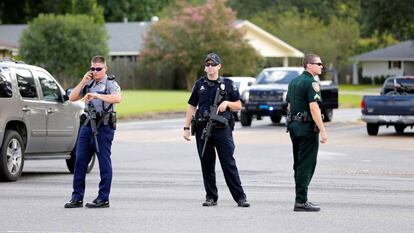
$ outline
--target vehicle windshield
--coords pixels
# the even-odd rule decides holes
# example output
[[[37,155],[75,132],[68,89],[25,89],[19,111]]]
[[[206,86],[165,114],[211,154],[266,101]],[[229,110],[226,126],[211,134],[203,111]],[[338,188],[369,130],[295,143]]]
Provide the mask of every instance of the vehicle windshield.
[[[289,70],[265,70],[260,73],[257,78],[257,83],[260,84],[270,84],[274,83],[281,84],[289,84],[290,81],[301,73],[297,72],[299,71]]]

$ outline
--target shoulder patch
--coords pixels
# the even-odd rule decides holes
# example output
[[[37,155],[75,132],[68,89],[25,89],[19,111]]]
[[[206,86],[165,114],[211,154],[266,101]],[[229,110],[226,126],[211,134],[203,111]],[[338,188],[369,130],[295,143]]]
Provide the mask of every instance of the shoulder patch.
[[[312,82],[312,86],[315,91],[315,92],[319,92],[320,91],[320,87],[319,83],[315,82]]]
[[[314,99],[315,100],[321,100],[321,98],[319,94],[315,94]]]
[[[232,84],[233,91],[238,91],[238,90],[237,86],[233,83]]]

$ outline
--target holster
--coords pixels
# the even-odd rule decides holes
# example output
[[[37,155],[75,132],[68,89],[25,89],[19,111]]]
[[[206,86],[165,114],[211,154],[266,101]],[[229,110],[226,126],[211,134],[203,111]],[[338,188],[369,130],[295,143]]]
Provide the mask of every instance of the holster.
[[[107,113],[109,114],[109,122],[108,122],[110,126],[113,130],[116,130],[116,127],[117,117],[115,110],[114,112]]]
[[[195,135],[196,127],[196,120],[194,116],[192,116],[191,123],[191,128],[190,126],[191,131],[191,135],[193,136]]]

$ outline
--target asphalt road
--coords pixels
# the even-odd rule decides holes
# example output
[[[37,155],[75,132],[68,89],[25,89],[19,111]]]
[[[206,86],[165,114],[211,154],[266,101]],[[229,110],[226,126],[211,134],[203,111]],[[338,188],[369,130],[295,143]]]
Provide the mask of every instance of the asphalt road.
[[[231,198],[220,168],[217,163],[217,181],[220,195],[218,206],[207,208],[201,206],[204,196],[201,173],[194,140],[185,143],[182,137],[183,118],[145,121],[132,121],[119,123],[113,148],[114,177],[111,198],[111,207],[107,209],[63,209],[64,203],[70,199],[72,175],[68,173],[64,161],[26,161],[24,174],[18,182],[0,183],[0,232],[180,232],[220,233],[245,232],[405,232],[414,232],[414,150],[413,146],[414,130],[409,128],[403,135],[396,135],[393,129],[380,128],[378,137],[367,136],[364,123],[358,121],[359,109],[335,111],[334,121],[326,124],[328,131],[328,144],[321,145],[316,171],[309,190],[309,199],[321,205],[322,211],[317,213],[298,213],[292,211],[294,199],[294,186],[292,166],[292,154],[290,140],[283,124],[275,125],[268,119],[253,122],[252,127],[243,128],[238,124],[234,132],[236,147],[235,155],[245,191],[251,204],[251,208],[239,208]],[[87,190],[85,201],[91,201],[96,197],[100,175],[97,166],[87,177]]]

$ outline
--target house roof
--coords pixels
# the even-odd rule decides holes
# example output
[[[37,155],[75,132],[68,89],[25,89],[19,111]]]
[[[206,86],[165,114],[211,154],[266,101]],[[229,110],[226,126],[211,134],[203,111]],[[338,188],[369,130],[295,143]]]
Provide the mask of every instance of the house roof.
[[[412,40],[408,40],[395,45],[390,46],[385,48],[375,50],[355,56],[351,58],[352,60],[357,61],[414,61],[414,41]]]
[[[267,57],[304,57],[304,54],[300,51],[292,46],[273,35],[247,20],[236,20],[234,24],[236,28],[240,28],[246,32],[245,38],[253,48],[255,48],[262,56]]]
[[[106,27],[108,32],[109,37],[108,44],[109,50],[109,54],[113,56],[116,55],[138,55],[144,47],[145,38],[150,22],[129,22],[125,23],[121,22],[122,23],[106,23]]]
[[[3,47],[11,49],[16,49],[19,47],[19,43],[18,43],[20,36],[22,32],[27,26],[28,25],[23,25],[19,24],[21,25],[0,25],[0,47]]]
[[[150,22],[130,22],[126,23],[122,22],[116,22],[112,23],[105,23],[108,33],[109,37],[108,44],[110,55],[138,55],[141,50],[144,46],[144,37],[146,34]],[[19,47],[19,39],[23,31],[28,25],[0,25],[0,48],[10,49],[17,50]]]
[[[110,56],[123,55],[139,55],[140,51],[144,48],[145,37],[149,27],[152,22],[112,22],[105,24],[108,32],[109,38],[108,42],[109,52]],[[255,48],[263,57],[304,57],[303,53],[285,42],[276,37],[250,22],[246,20],[237,20],[234,24],[235,27],[246,31],[245,38],[253,48]],[[0,49],[4,48],[18,52],[17,51],[19,47],[19,39],[23,30],[28,26],[26,25],[0,25]]]

